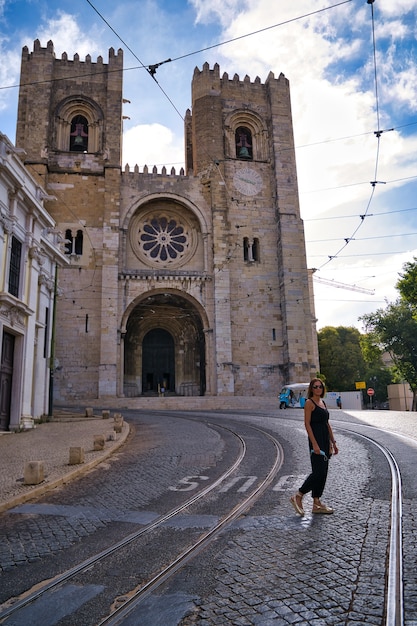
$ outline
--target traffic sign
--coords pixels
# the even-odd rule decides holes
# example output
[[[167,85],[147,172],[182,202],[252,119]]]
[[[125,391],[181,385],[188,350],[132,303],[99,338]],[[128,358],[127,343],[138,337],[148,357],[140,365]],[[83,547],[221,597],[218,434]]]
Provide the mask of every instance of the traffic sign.
[[[368,388],[367,391],[368,396],[373,396],[375,393],[374,389],[372,388]]]

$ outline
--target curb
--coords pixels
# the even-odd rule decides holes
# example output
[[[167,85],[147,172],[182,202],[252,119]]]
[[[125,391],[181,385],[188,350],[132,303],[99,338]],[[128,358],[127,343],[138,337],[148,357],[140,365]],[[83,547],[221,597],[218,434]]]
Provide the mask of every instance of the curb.
[[[51,490],[68,483],[95,467],[109,457],[124,444],[131,431],[130,425],[124,421],[124,427],[120,437],[114,445],[95,459],[93,459],[66,473],[62,476],[50,482],[46,482],[36,487],[31,491],[14,497],[7,501],[0,504],[0,513],[20,505],[34,498],[36,498]]]

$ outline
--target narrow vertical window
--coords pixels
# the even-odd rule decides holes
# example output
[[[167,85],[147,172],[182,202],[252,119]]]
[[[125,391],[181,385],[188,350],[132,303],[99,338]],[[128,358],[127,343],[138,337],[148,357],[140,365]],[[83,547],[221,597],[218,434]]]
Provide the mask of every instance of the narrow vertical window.
[[[20,274],[21,264],[22,244],[13,235],[12,239],[9,272],[9,293],[16,297],[20,296],[19,295]]]
[[[65,232],[65,254],[71,255],[73,251],[73,238],[72,231],[68,228]]]
[[[83,249],[83,234],[82,230],[78,230],[75,239],[74,251],[76,255],[82,255]]]
[[[245,237],[243,241],[243,255],[244,261],[248,261],[249,259],[249,242],[248,238]]]
[[[47,306],[45,309],[45,317],[44,338],[43,357],[46,358],[48,357],[48,348],[49,328],[49,309]]]
[[[259,240],[258,238],[254,238],[252,246],[252,256],[254,261],[259,261],[260,259],[260,251],[259,253],[260,248],[259,244]]]

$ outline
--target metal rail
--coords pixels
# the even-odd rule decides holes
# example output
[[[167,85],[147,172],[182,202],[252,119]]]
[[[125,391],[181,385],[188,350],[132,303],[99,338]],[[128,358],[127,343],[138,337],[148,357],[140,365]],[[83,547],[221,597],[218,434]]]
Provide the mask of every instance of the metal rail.
[[[387,592],[386,597],[385,626],[403,626],[404,622],[403,593],[403,563],[402,540],[402,489],[401,474],[397,463],[392,453],[386,448],[368,436],[349,430],[339,429],[350,434],[354,434],[366,440],[380,449],[388,461],[391,473],[391,511],[390,536],[388,560]]]
[[[220,522],[206,533],[200,537],[200,539],[187,549],[139,590],[134,594],[122,605],[111,614],[96,625],[99,626],[116,626],[122,623],[146,597],[177,572],[182,567],[197,555],[205,547],[231,522],[252,506],[253,503],[258,499],[271,483],[282,465],[284,457],[282,448],[278,440],[267,432],[257,428],[253,428],[269,438],[275,446],[276,454],[273,465],[266,476],[255,489],[240,503],[233,508],[227,515],[222,518]]]
[[[150,532],[168,520],[179,514],[196,502],[204,497],[217,487],[237,469],[245,457],[246,453],[246,444],[241,436],[225,426],[219,425],[207,424],[208,427],[217,428],[229,431],[239,440],[239,452],[235,460],[225,472],[214,481],[199,491],[182,504],[174,508],[139,530],[129,535],[110,547],[98,553],[56,577],[42,586],[38,587],[36,591],[21,599],[13,603],[13,605],[2,610],[0,614],[0,624],[12,615],[16,613],[50,591],[56,588],[64,582],[85,571],[98,562],[100,562],[145,534]]]

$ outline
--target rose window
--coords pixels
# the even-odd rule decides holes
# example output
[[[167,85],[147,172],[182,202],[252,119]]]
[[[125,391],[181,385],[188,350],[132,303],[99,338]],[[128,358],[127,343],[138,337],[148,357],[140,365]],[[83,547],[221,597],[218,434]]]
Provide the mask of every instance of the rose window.
[[[129,228],[129,238],[132,252],[145,266],[161,269],[185,267],[190,262],[196,263],[195,256],[199,241],[199,224],[191,212],[169,200],[159,201],[151,202],[149,207],[145,207],[143,211],[138,211],[131,221]]]
[[[177,223],[175,219],[169,219],[165,217],[154,217],[143,225],[139,240],[143,251],[146,255],[155,261],[159,261],[166,262],[173,261],[183,256],[188,244],[188,236],[183,226]]]

